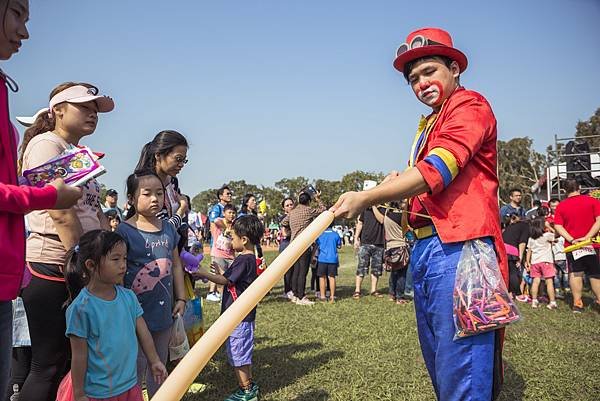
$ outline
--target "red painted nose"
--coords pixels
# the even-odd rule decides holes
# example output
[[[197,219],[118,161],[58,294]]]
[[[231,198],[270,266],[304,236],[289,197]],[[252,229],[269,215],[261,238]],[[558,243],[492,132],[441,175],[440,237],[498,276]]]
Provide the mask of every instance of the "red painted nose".
[[[419,84],[419,89],[421,90],[425,90],[429,88],[431,84],[430,83],[428,80],[427,82],[423,82]]]

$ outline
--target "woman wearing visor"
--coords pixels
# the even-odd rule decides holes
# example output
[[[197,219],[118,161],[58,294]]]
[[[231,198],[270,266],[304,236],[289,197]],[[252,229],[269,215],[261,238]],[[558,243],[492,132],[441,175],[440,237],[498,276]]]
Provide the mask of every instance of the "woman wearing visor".
[[[63,268],[66,252],[77,244],[81,235],[88,231],[109,227],[100,207],[100,184],[93,179],[82,186],[83,195],[76,205],[66,210],[47,210],[31,212],[27,217],[31,232],[27,240],[26,251],[27,267],[32,275],[31,282],[23,291],[22,295],[28,319],[32,350],[31,368],[20,394],[20,399],[31,401],[54,400],[61,375],[65,372],[68,350],[64,310],[64,304],[68,297],[63,275]],[[19,162],[21,171],[39,166],[60,155],[66,150],[79,145],[81,140],[95,131],[99,114],[113,110],[115,104],[111,98],[98,95],[98,89],[91,84],[67,82],[60,85],[51,92],[48,112],[39,113],[32,125],[25,132]]]

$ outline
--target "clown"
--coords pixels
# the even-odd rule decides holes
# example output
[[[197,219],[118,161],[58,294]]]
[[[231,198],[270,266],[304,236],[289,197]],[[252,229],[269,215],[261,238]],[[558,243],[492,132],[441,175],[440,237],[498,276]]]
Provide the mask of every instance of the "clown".
[[[467,57],[454,47],[449,33],[437,28],[423,28],[409,34],[406,40],[397,50],[393,66],[404,75],[418,100],[432,109],[428,117],[421,117],[409,158],[409,167],[403,173],[391,172],[380,185],[367,191],[344,193],[332,209],[338,217],[353,217],[365,208],[385,202],[410,198],[408,221],[417,238],[410,264],[413,273],[418,333],[423,356],[438,400],[465,401],[488,401],[497,397],[502,379],[501,356],[502,330],[493,331],[453,341],[454,327],[452,312],[452,299],[456,270],[464,242],[473,239],[481,239],[495,248],[503,278],[507,278],[507,269],[498,216],[498,189],[496,139],[496,120],[489,104],[483,96],[460,85],[460,75],[467,67]]]

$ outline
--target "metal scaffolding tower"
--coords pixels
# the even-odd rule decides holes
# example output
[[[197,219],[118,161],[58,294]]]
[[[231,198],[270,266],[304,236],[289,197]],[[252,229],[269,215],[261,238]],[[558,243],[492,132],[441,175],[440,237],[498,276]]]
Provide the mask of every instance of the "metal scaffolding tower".
[[[546,185],[547,199],[554,197],[561,199],[567,196],[561,190],[561,179],[566,179],[578,174],[588,174],[591,178],[600,183],[600,146],[590,146],[590,152],[566,154],[566,146],[569,141],[576,140],[586,140],[594,138],[600,138],[600,135],[560,138],[555,134],[554,148],[547,151]],[[581,170],[568,170],[567,166],[569,158],[574,158],[576,157],[590,157],[590,168]],[[594,185],[581,185],[581,191],[590,191],[600,188],[600,184]]]

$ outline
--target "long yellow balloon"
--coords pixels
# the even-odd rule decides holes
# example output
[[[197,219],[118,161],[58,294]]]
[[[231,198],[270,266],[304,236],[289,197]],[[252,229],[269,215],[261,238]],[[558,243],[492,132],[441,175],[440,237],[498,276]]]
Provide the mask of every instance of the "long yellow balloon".
[[[596,238],[588,239],[588,240],[577,243],[564,248],[564,253],[572,252],[576,250],[593,244],[594,243],[600,243],[600,237],[594,237]]]
[[[278,281],[282,278],[285,273],[331,223],[335,217],[332,212],[326,211],[320,215],[304,230],[288,246],[269,266],[212,325],[179,363],[159,389],[151,401],[167,401],[180,400],[186,392],[189,386],[234,329]]]

